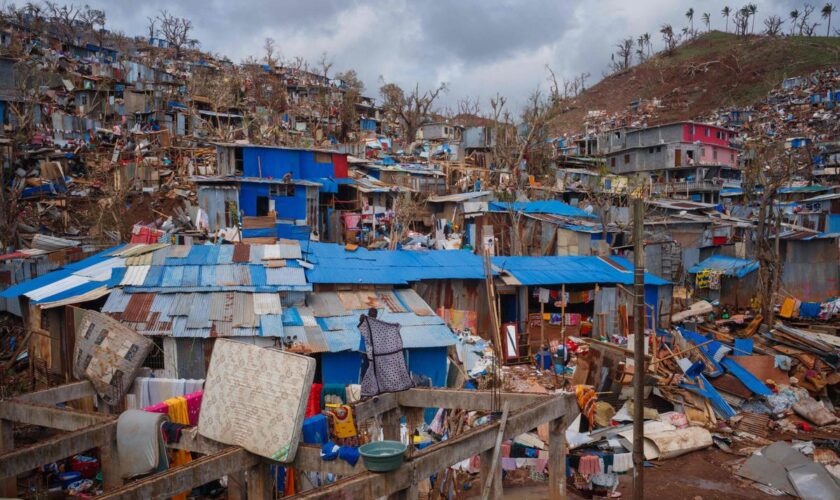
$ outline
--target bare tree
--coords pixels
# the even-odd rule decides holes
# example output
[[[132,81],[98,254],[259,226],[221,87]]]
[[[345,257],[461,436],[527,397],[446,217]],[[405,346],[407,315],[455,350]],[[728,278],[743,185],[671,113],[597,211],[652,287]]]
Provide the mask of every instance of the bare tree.
[[[809,151],[803,150],[786,150],[780,141],[755,144],[751,149],[755,152],[754,159],[746,165],[744,172],[744,190],[751,205],[758,207],[757,222],[753,241],[755,245],[754,252],[759,263],[759,279],[758,290],[765,291],[759,295],[762,315],[766,324],[773,325],[773,312],[775,297],[778,292],[781,273],[781,263],[777,239],[774,245],[773,236],[777,238],[781,224],[782,212],[775,205],[776,198],[780,190],[796,176],[806,172],[812,161]],[[758,191],[759,186],[764,189]]]
[[[669,24],[665,24],[660,28],[660,32],[666,45],[665,49],[665,53],[668,55],[672,55],[678,43],[679,37],[675,34],[671,25]]]
[[[339,133],[342,140],[346,140],[349,136],[358,126],[359,116],[356,107],[360,100],[364,91],[364,84],[358,76],[355,70],[351,69],[344,72],[336,74],[335,79],[341,81],[345,91],[340,105],[339,114],[340,128]]]
[[[386,114],[401,124],[404,133],[403,137],[407,144],[415,140],[417,132],[424,118],[428,116],[432,107],[442,92],[447,91],[447,83],[441,83],[438,87],[421,92],[417,83],[409,95],[395,83],[383,83],[379,90],[383,101],[382,105]]]
[[[56,2],[50,1],[45,1],[44,4],[51,20],[56,24],[62,35],[64,41],[70,43],[75,43],[77,38],[77,22],[83,10],[78,6],[72,4],[68,5],[61,5]]]
[[[190,41],[190,33],[193,28],[192,22],[186,18],[181,18],[171,14],[165,9],[160,11],[158,19],[163,37],[171,47],[175,48],[176,52],[176,57],[180,57],[183,49]]]
[[[778,16],[773,16],[768,17],[764,21],[765,30],[764,33],[768,36],[777,36],[781,34],[781,28],[784,21]]]
[[[148,16],[146,21],[148,21],[147,26],[149,41],[151,44],[151,40],[157,35],[156,26],[158,19],[155,17]]]
[[[618,60],[613,59],[612,70],[618,72],[628,69],[630,67],[630,63],[632,59],[634,40],[631,36],[622,40],[616,45],[617,49],[616,55],[618,56]]]
[[[104,10],[90,8],[87,4],[86,4],[80,14],[80,20],[84,27],[94,35],[100,48],[103,48],[105,33],[106,14]]]
[[[809,19],[815,8],[812,4],[805,3],[799,17],[799,31],[798,31],[800,35],[806,35],[809,31],[813,32],[818,24],[814,23],[813,25],[810,24]]]
[[[265,61],[268,66],[270,70],[273,70],[277,62],[275,58],[275,52],[276,48],[274,39],[270,37],[266,37],[264,41],[263,48],[265,56]]]

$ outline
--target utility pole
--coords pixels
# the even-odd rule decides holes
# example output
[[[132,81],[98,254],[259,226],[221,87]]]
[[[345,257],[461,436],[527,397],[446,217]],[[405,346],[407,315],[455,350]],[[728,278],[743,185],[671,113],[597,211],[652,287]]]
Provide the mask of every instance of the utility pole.
[[[642,500],[644,496],[643,480],[644,458],[643,448],[644,432],[644,414],[643,409],[645,369],[644,365],[645,325],[644,254],[644,214],[643,189],[633,199],[633,212],[634,268],[634,304],[635,308],[634,349],[633,404],[633,500]]]

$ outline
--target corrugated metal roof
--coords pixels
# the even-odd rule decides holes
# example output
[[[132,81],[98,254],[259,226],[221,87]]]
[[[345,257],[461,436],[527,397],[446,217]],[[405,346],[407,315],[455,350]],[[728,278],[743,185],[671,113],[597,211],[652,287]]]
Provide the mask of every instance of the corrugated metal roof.
[[[278,294],[264,293],[255,293],[253,296],[253,310],[255,315],[276,314],[282,314],[282,308],[279,296]]]
[[[150,269],[150,265],[138,265],[134,266],[129,266],[119,284],[123,286],[128,285],[138,286],[143,285]]]
[[[145,322],[148,316],[152,304],[156,295],[147,293],[139,293],[137,294],[131,294],[131,297],[126,307],[121,316],[122,321]]]
[[[74,274],[80,276],[86,277],[96,281],[105,281],[109,279],[111,275],[111,270],[118,267],[125,267],[125,258],[113,257],[85,268],[75,271]]]
[[[35,234],[33,237],[31,246],[36,249],[48,251],[55,251],[70,247],[76,247],[80,245],[80,242],[72,240],[50,236],[42,234]]]
[[[192,307],[193,303],[193,299],[192,294],[188,293],[179,293],[173,295],[177,295],[175,301],[170,311],[170,316],[188,316]]]
[[[77,275],[71,275],[49,284],[25,293],[25,296],[35,301],[38,301],[79,286],[88,283],[93,280]],[[49,273],[44,276],[48,276],[53,273]]]
[[[250,273],[250,278],[252,285],[257,286],[264,286],[268,284],[267,279],[267,275],[265,267],[258,265],[249,265]]]
[[[151,265],[153,261],[154,253],[145,253],[141,255],[137,256],[127,257],[125,263],[128,266],[134,266]]]
[[[234,245],[220,245],[219,248],[219,252],[217,256],[217,264],[229,264],[233,262]]]
[[[233,323],[234,327],[254,327],[258,326],[258,322],[254,313],[254,294],[238,292],[234,294],[233,319]]]
[[[487,208],[491,211],[507,211],[511,210],[524,213],[540,213],[571,217],[591,218],[595,218],[596,216],[581,209],[562,202],[558,200],[542,200],[538,201],[516,202],[490,202]]]
[[[260,316],[260,336],[269,336],[280,337],[284,336],[284,328],[282,318],[283,318],[282,314],[266,314]]]
[[[210,308],[209,315],[210,319],[214,321],[223,321],[230,322],[233,318],[233,292],[216,292],[211,294]]]
[[[199,273],[200,265],[187,265],[183,267],[183,273],[182,280],[179,286],[186,287],[194,287],[199,285]]]
[[[435,314],[431,307],[412,289],[401,289],[393,291],[403,303],[407,309],[418,315],[427,316],[433,315]]]
[[[261,245],[249,245],[249,250],[250,250],[248,259],[250,263],[255,264],[261,264],[265,253],[267,248],[271,246]]]
[[[186,326],[187,329],[196,328],[210,328],[211,322],[209,317],[210,297],[211,294],[207,293],[196,293],[192,295],[192,307],[189,313]]]
[[[125,309],[131,297],[130,294],[124,293],[122,289],[113,289],[111,292],[101,310],[104,313],[122,313]]]
[[[235,244],[232,259],[234,263],[244,263],[249,261],[250,257],[250,245],[244,244]]]
[[[625,270],[597,256],[552,256],[540,257],[518,256],[516,257],[493,257],[493,265],[503,274],[502,278],[511,284],[532,285],[589,284],[601,283],[618,284],[633,284],[633,266],[626,267],[628,261],[615,258],[613,260],[620,263]],[[646,274],[646,283],[654,285],[668,284],[667,282],[651,274]],[[507,276],[513,277],[510,281]]]
[[[307,298],[307,303],[312,309],[315,316],[320,317],[328,317],[343,315],[346,311],[336,293],[324,293],[322,292],[310,294]]]
[[[199,286],[205,287],[208,286],[213,286],[217,285],[217,277],[216,272],[217,266],[213,265],[205,265],[200,267]]]
[[[281,268],[273,268],[265,269],[266,279],[266,284],[271,285],[303,285],[307,284],[305,270],[302,268],[283,267]]]
[[[183,266],[170,266],[172,267],[167,267],[165,271],[162,276],[161,286],[166,287],[177,287],[181,286],[184,270]]]
[[[172,247],[169,256],[174,259],[177,258],[185,258],[190,252],[192,245],[177,245]]]
[[[142,284],[143,286],[154,287],[160,286],[163,278],[163,273],[164,269],[163,266],[155,265],[150,266],[144,282]]]

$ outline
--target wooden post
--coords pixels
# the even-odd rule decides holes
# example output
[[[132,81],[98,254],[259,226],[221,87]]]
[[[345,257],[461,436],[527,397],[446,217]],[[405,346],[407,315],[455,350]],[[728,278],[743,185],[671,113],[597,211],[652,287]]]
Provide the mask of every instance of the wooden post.
[[[99,447],[100,460],[103,477],[104,486],[104,490],[107,491],[123,486],[123,482],[117,449],[116,436],[116,428],[114,428],[112,435],[107,444]]]
[[[566,288],[564,283],[561,288],[561,342],[565,347],[566,333],[566,321],[565,317],[566,299]]]
[[[540,304],[540,345],[538,351],[542,349],[545,344],[544,316],[544,304],[541,299]]]
[[[502,481],[502,467],[497,467],[494,472],[491,473],[494,450],[492,449],[480,453],[480,484],[485,484],[488,478],[492,477],[492,483],[490,487],[490,494],[489,498],[495,500],[500,500],[503,498],[502,494],[503,490]]]
[[[238,472],[227,474],[227,496],[228,500],[247,500],[246,479],[245,471],[238,471]]]
[[[488,473],[488,477],[483,478],[483,487],[481,495],[481,500],[488,500],[493,489],[492,483],[496,474],[496,470],[501,468],[501,446],[509,413],[509,402],[504,402],[503,409],[498,432],[496,438],[495,445],[492,451],[490,467]],[[500,491],[497,495],[501,495]]]
[[[566,499],[567,489],[566,466],[566,441],[565,437],[566,425],[564,418],[559,418],[549,422],[549,462],[548,466],[549,478],[549,498],[552,500]]]
[[[13,425],[12,421],[6,420],[0,420],[0,454],[14,450],[14,444]],[[0,479],[0,496],[4,497],[13,498],[17,498],[17,480],[15,476]]]
[[[645,359],[644,352],[645,334],[644,319],[645,315],[644,262],[644,209],[643,200],[639,194],[633,201],[634,267],[635,319],[633,400],[634,404],[633,421],[633,499],[638,500],[644,499],[643,478],[643,469],[644,453],[643,449],[644,435],[644,385]]]
[[[257,500],[273,498],[273,478],[270,472],[270,465],[266,463],[261,462],[247,471],[247,498],[250,500]],[[299,487],[298,482],[295,487]]]
[[[383,437],[385,440],[400,441],[400,415],[398,407],[393,409],[389,410],[382,414]]]

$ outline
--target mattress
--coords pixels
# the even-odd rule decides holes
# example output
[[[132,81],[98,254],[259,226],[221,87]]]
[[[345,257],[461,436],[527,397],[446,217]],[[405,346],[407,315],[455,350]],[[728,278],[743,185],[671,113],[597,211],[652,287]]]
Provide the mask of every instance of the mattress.
[[[201,435],[225,444],[240,446],[254,454],[282,462],[293,462],[300,438],[308,396],[313,382],[316,362],[310,357],[224,339],[216,339],[205,383],[198,430]]]

